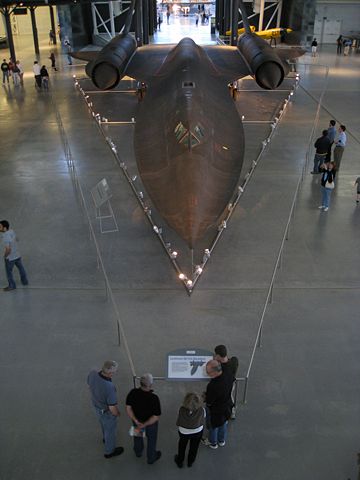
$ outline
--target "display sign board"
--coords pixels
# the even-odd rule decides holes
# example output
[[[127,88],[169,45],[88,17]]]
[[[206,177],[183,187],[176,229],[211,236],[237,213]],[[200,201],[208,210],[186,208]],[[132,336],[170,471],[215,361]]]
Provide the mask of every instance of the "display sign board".
[[[213,359],[213,353],[202,349],[193,348],[191,349],[181,349],[168,353],[167,358],[167,379],[172,380],[196,380],[209,379],[205,368],[208,361]]]
[[[109,186],[107,183],[106,179],[104,177],[91,191],[91,193],[96,207],[99,208],[107,201],[111,198],[112,194]]]

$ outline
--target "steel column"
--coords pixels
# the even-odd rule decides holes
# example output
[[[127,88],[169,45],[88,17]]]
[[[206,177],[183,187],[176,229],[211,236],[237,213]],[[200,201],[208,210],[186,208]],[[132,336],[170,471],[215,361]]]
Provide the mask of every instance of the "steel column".
[[[56,29],[54,17],[53,7],[50,4],[49,6],[50,16],[51,24],[51,28],[54,34],[53,39],[53,44],[55,45],[57,44],[56,35]]]
[[[12,31],[11,26],[10,15],[11,13],[9,7],[4,7],[1,11],[3,14],[5,18],[6,28],[7,37],[10,53],[10,58],[12,58],[15,62],[16,58],[15,49],[13,39]]]
[[[149,0],[142,0],[142,10],[143,16],[142,14],[143,36],[143,43],[145,44],[149,44]]]
[[[229,1],[224,0],[224,35],[226,31],[230,29],[230,20],[231,10],[231,6]]]
[[[114,8],[113,3],[111,0],[109,3],[109,11],[110,23],[111,37],[114,38],[116,34],[115,30],[114,13]]]
[[[40,54],[38,38],[38,35],[36,22],[35,11],[36,7],[32,6],[29,7],[29,8],[31,16],[32,29],[33,31],[34,47],[36,56],[39,56]]]
[[[135,36],[137,43],[137,47],[142,46],[143,42],[142,20],[142,0],[138,0],[136,1],[135,14],[134,13],[135,21]]]
[[[224,0],[217,0],[218,6],[218,24],[219,34],[223,36],[226,30],[224,27]]]
[[[258,29],[259,31],[263,30],[264,13],[265,1],[266,0],[261,0],[260,6],[259,21]]]
[[[281,24],[281,16],[282,12],[283,0],[279,0],[279,2],[277,16],[276,28],[280,28]]]
[[[231,45],[236,47],[237,43],[238,33],[237,35],[239,16],[239,0],[232,0],[232,6],[231,27]]]
[[[149,20],[149,36],[153,36],[154,34],[154,2],[153,0],[149,0],[149,14],[148,12]]]

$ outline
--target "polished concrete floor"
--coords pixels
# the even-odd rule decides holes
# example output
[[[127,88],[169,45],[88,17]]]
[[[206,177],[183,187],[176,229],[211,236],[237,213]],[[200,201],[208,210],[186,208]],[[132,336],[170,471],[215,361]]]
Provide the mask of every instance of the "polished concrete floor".
[[[17,233],[31,286],[1,295],[1,387],[0,480],[40,479],[63,480],[129,478],[139,475],[162,480],[197,477],[251,480],[356,479],[356,454],[360,446],[359,371],[360,364],[359,299],[359,244],[360,208],[355,203],[354,179],[360,175],[359,56],[335,57],[335,48],[325,48],[317,58],[302,57],[300,86],[255,171],[228,226],[192,296],[188,297],[146,219],[78,91],[74,88],[72,75],[83,76],[83,65],[67,66],[66,57],[58,54],[59,71],[53,74],[51,89],[65,128],[88,210],[125,334],[117,346],[116,314],[105,294],[103,274],[97,267],[96,252],[74,182],[66,163],[51,95],[35,91],[31,70],[33,59],[31,40],[17,39],[19,56],[27,70],[24,88],[5,87],[0,93],[0,133],[1,217],[9,220]],[[325,84],[326,92],[315,134],[316,138],[332,117],[348,126],[348,141],[329,212],[318,212],[320,195],[319,178],[306,172],[274,290],[274,300],[266,313],[262,348],[257,351],[249,382],[248,403],[239,407],[237,419],[231,422],[227,446],[215,452],[202,447],[193,470],[178,470],[173,461],[177,439],[175,423],[177,409],[185,392],[191,388],[201,392],[206,385],[159,381],[154,385],[163,405],[158,444],[163,453],[162,459],[151,467],[133,456],[123,401],[132,384],[132,374],[147,371],[164,376],[166,352],[183,347],[200,347],[211,350],[216,343],[225,343],[240,360],[240,377],[246,372],[267,290],[307,149],[316,115],[317,101]],[[100,366],[105,357],[119,360],[121,367],[115,380],[120,400],[119,443],[126,448],[123,456],[110,460],[103,459],[100,430],[91,407],[85,380],[89,369]],[[120,232],[101,235],[91,200],[90,189],[105,176],[113,192],[112,204]],[[264,133],[245,123],[247,147],[245,163],[249,165],[261,145]],[[118,148],[128,162],[132,160],[131,127],[125,127]],[[122,94],[117,111],[136,117],[136,96]],[[45,39],[41,43],[42,64],[47,62],[49,48]],[[330,65],[330,75],[326,85],[324,65]],[[243,109],[240,96],[236,107]]]

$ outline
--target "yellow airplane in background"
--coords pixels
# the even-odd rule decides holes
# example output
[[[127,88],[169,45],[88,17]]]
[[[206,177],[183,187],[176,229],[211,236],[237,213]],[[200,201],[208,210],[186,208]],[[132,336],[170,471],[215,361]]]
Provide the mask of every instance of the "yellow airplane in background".
[[[282,34],[284,33],[288,33],[292,32],[292,29],[286,28],[275,28],[266,30],[258,31],[256,33],[256,27],[254,26],[250,26],[251,32],[255,32],[258,37],[259,36],[265,40],[278,39],[280,39]],[[238,29],[238,36],[239,36],[245,32],[245,28],[242,28]],[[231,30],[227,30],[225,35],[230,36],[231,34]]]

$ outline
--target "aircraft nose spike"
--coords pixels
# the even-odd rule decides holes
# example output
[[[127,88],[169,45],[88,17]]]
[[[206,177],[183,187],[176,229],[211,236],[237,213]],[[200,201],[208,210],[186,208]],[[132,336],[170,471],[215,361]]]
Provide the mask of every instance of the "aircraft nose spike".
[[[256,79],[259,85],[266,89],[270,89],[271,90],[277,88],[281,83],[284,77],[284,73],[279,64],[270,61],[264,63],[259,66],[256,72]]]

